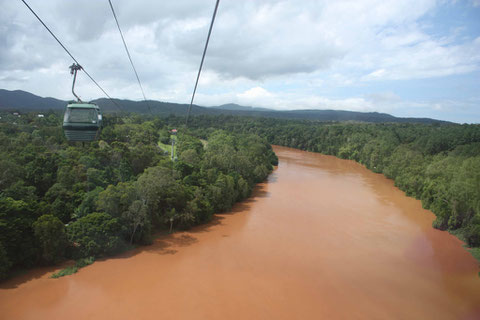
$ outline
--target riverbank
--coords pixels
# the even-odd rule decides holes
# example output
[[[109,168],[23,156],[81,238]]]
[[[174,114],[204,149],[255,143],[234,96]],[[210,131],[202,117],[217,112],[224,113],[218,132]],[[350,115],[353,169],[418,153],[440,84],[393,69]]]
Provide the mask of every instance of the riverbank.
[[[371,171],[384,174],[388,178],[394,180],[396,186],[410,196],[422,201],[424,208],[431,210],[436,216],[433,226],[440,230],[446,230],[460,236],[476,253],[480,245],[480,125],[401,123],[323,122],[274,119],[260,119],[244,117],[226,116],[220,121],[215,117],[200,117],[196,123],[199,129],[206,126],[237,132],[253,132],[267,139],[269,143],[338,157],[355,161],[362,164]]]
[[[140,319],[267,319],[317,318],[340,319],[350,318],[367,319],[378,318],[401,319],[474,319],[480,315],[480,282],[477,263],[462,247],[462,243],[454,237],[431,227],[434,216],[430,211],[422,209],[420,202],[406,196],[382,175],[373,173],[355,162],[281,147],[274,147],[281,163],[266,181],[256,187],[251,198],[234,206],[232,212],[214,216],[213,222],[186,231],[156,238],[151,246],[138,248],[115,257],[98,261],[73,275],[51,280],[46,272],[7,286],[0,286],[0,319]]]

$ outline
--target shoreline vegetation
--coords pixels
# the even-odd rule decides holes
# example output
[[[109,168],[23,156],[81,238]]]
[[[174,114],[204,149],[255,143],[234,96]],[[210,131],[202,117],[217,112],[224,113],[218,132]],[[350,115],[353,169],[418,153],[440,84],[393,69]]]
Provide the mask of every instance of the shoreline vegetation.
[[[80,269],[94,263],[95,259],[94,257],[88,257],[86,258],[78,259],[75,263],[74,265],[66,267],[66,268],[60,270],[60,271],[54,273],[49,277],[53,278],[57,278],[73,274],[77,272]]]
[[[258,118],[234,116],[195,116],[186,130],[183,118],[172,115],[164,118],[134,114],[106,115],[100,140],[87,144],[66,142],[61,127],[61,115],[51,112],[39,119],[34,112],[12,120],[10,114],[2,115],[0,122],[0,281],[18,270],[44,265],[55,265],[66,260],[76,260],[75,264],[57,272],[53,277],[71,274],[98,258],[112,256],[134,247],[152,243],[154,233],[184,230],[210,221],[213,214],[229,211],[233,204],[249,197],[255,184],[263,181],[279,162],[270,144],[284,146],[354,160],[374,172],[384,174],[409,196],[421,200],[423,207],[437,215],[432,227],[450,232],[466,243],[468,251],[480,262],[480,125],[389,123],[342,123]],[[171,133],[172,128],[178,128],[174,151],[179,161],[170,161]]]
[[[342,159],[354,160],[375,173],[380,173],[393,180],[395,185],[409,196],[421,200],[423,207],[432,211],[436,217],[432,227],[447,231],[466,243],[466,248],[480,264],[480,124],[457,124],[387,123],[335,122],[304,121],[231,116],[197,116],[190,126],[194,129],[205,134],[211,130],[222,129],[229,132],[246,133],[253,133],[266,138],[270,144],[288,147],[335,156]]]
[[[169,119],[155,118],[133,114],[120,116],[106,115],[100,140],[90,143],[68,143],[63,136],[60,115],[52,112],[39,119],[33,112],[11,121],[10,115],[2,115],[0,129],[0,279],[7,278],[16,270],[45,265],[55,265],[66,260],[75,260],[76,264],[54,273],[53,278],[74,273],[80,268],[90,264],[97,258],[112,256],[136,246],[149,245],[155,232],[181,230],[210,221],[213,214],[229,211],[234,204],[247,198],[256,184],[265,180],[279,160],[265,139],[253,134],[234,133],[221,130],[212,130],[200,140],[197,132],[180,127],[176,137],[175,154],[179,159],[173,162],[160,145],[170,145],[170,132],[175,126]]]

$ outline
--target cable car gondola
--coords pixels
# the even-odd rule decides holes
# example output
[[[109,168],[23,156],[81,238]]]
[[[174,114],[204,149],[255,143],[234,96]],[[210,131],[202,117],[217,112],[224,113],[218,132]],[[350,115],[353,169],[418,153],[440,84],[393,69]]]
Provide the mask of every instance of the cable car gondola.
[[[63,124],[64,133],[68,141],[92,141],[97,139],[101,128],[102,116],[98,105],[91,103],[69,103],[66,107]]]
[[[79,65],[74,63],[70,66],[71,72],[74,76],[72,87],[72,93],[77,98],[77,102],[72,102],[67,104],[64,115],[63,126],[64,133],[68,141],[93,141],[97,139],[102,125],[102,115],[99,106],[93,103],[85,103],[75,94],[74,89],[77,71],[83,68]]]

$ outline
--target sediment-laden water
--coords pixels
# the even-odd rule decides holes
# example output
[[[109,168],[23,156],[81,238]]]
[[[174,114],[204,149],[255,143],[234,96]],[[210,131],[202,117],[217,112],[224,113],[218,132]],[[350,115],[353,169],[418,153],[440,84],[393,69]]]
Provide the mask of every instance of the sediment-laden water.
[[[0,284],[0,319],[480,319],[480,281],[478,264],[455,237],[432,228],[433,213],[423,209],[419,201],[407,197],[382,175],[375,174],[353,162],[276,146],[280,164],[267,181],[259,186],[250,200],[235,206],[233,212],[216,216],[212,223],[184,232],[158,238],[152,246],[143,247],[118,257],[96,262],[73,275],[57,279],[48,278],[56,268],[38,269]]]

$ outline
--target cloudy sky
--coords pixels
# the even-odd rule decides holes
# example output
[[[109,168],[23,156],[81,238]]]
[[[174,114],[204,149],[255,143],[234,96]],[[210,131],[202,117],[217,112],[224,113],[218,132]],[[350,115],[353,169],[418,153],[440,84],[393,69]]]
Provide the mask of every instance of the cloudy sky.
[[[480,123],[480,0],[354,0],[350,1],[290,0],[221,0],[195,101],[199,105],[211,106],[230,103],[278,109],[332,109],[387,112],[396,116],[425,117],[461,122]],[[214,6],[216,0],[112,0],[128,46],[148,99],[184,103],[189,102]],[[124,49],[107,0],[26,0],[91,75],[113,97],[142,101],[142,95]],[[20,0],[0,0],[0,88],[11,90],[20,89],[42,96],[71,99],[71,77],[67,67],[73,62]],[[77,91],[84,100],[102,97],[102,92],[84,75],[79,75]]]

